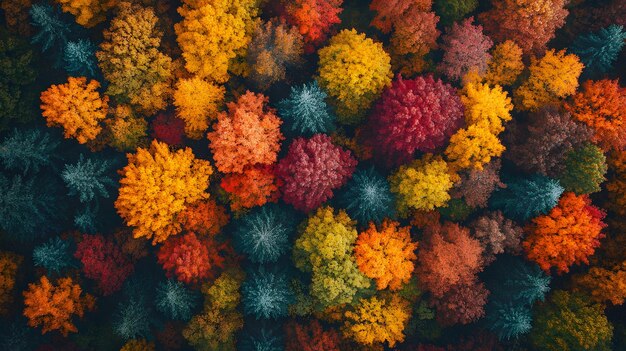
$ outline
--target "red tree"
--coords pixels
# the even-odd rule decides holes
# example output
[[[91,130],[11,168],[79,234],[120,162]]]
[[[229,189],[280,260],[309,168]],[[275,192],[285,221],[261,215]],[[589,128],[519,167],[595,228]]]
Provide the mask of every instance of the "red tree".
[[[186,235],[169,238],[159,250],[157,254],[158,261],[163,267],[168,278],[172,278],[176,277],[178,280],[188,284],[199,283],[207,279],[212,279],[220,268],[224,265],[224,258],[220,255],[220,251],[224,249],[224,245],[219,245],[211,238],[205,238],[199,239],[192,231]]]
[[[294,321],[289,322],[285,325],[286,345],[286,351],[337,351],[341,350],[340,345],[340,337],[338,332],[334,330],[324,330],[316,319],[305,325],[300,324]]]
[[[247,166],[242,173],[234,173],[228,174],[221,180],[221,187],[229,194],[229,198],[231,202],[231,210],[236,211],[249,208],[256,206],[261,206],[268,202],[275,202],[280,198],[279,187],[276,179],[274,166],[265,165]]]
[[[152,133],[152,137],[169,145],[175,146],[179,146],[183,144],[185,122],[177,117],[172,113],[166,112],[160,112],[151,124]]]
[[[436,310],[436,318],[442,325],[447,326],[459,323],[462,324],[468,324],[480,318],[485,315],[484,307],[486,303],[489,292],[481,282],[476,281],[466,284],[461,284],[453,286],[449,291],[440,298],[433,298],[432,303]]]
[[[419,265],[416,270],[420,283],[436,297],[440,298],[454,286],[473,282],[477,273],[483,269],[482,250],[480,242],[470,237],[469,230],[454,223],[447,222],[440,226],[432,228],[426,231],[421,248],[418,253],[418,259]]]
[[[104,296],[107,296],[119,290],[126,279],[133,271],[133,266],[130,260],[114,242],[99,234],[93,235],[84,234],[77,246],[74,256],[81,261],[85,276],[96,281]]]
[[[303,37],[305,45],[304,49],[306,53],[313,53],[316,47],[325,42],[331,32],[334,25],[341,22],[338,16],[342,11],[341,7],[343,0],[287,0],[285,7],[285,15],[287,22],[297,28]]]
[[[410,80],[405,80],[400,76],[393,82],[391,87],[384,91],[381,98],[374,108],[369,120],[367,129],[370,133],[368,143],[373,145],[376,159],[389,166],[393,166],[408,162],[412,159],[416,150],[428,152],[444,145],[451,135],[463,125],[463,106],[454,88],[448,84],[443,83],[440,79],[435,80],[432,75],[428,75]]]
[[[338,188],[345,184],[355,169],[357,162],[350,152],[332,144],[330,137],[324,134],[317,134],[308,139],[300,138],[295,139],[289,147],[287,155],[278,162],[277,173],[279,180],[283,182],[282,192],[284,201],[299,210],[308,212],[318,207],[325,201],[333,196],[333,190]]]

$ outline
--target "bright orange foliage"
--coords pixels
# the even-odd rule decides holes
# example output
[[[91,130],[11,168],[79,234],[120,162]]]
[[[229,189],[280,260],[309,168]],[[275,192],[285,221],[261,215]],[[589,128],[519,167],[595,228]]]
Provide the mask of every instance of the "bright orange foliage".
[[[138,148],[136,154],[127,154],[129,164],[120,171],[122,178],[120,182],[119,196],[115,202],[115,207],[122,218],[126,221],[127,225],[135,227],[133,232],[134,238],[143,237],[153,240],[153,244],[164,241],[171,235],[178,234],[181,230],[181,224],[176,219],[177,215],[189,205],[210,195],[205,192],[209,184],[209,176],[214,172],[208,161],[195,158],[191,149],[178,150],[174,152],[170,151],[167,144],[154,140],[149,149]]]
[[[515,107],[521,110],[525,110],[536,111],[540,108],[547,105],[558,105],[562,99],[575,93],[578,86],[578,79],[584,66],[576,55],[568,54],[563,50],[557,52],[553,49],[547,51],[543,57],[539,59],[532,57],[529,69],[530,73],[528,78],[519,86],[515,92],[515,96],[518,101],[515,103]]]
[[[232,212],[257,206],[261,206],[268,202],[276,202],[280,196],[278,181],[272,166],[263,165],[265,166],[258,166],[246,167],[242,173],[234,173],[226,175],[222,180],[221,186],[229,195],[230,203]]]
[[[229,216],[223,206],[219,205],[211,198],[206,200],[197,202],[192,205],[186,207],[178,216],[178,220],[182,225],[184,230],[195,232],[200,235],[213,236],[217,235],[221,230],[229,221]]]
[[[228,112],[221,112],[218,116],[218,121],[213,127],[213,132],[207,133],[216,166],[221,173],[241,173],[247,165],[268,165],[276,162],[278,152],[280,148],[280,143],[284,138],[280,130],[281,120],[275,115],[275,110],[267,105],[269,99],[265,96],[248,91],[235,102],[227,103]]]
[[[23,259],[22,257],[10,252],[0,252],[0,315],[3,315],[7,313],[7,309],[13,301],[12,295],[15,284],[15,278],[17,270]]]
[[[76,23],[89,28],[94,26],[106,19],[106,12],[114,7],[118,4],[119,0],[54,0],[61,5],[61,7],[64,12],[68,12],[75,16]]]
[[[83,77],[69,77],[67,83],[58,85],[53,85],[41,94],[41,103],[42,114],[46,119],[48,126],[60,126],[64,128],[64,134],[65,138],[75,137],[79,143],[83,144],[96,138],[102,129],[100,122],[105,119],[108,107],[108,96],[102,97],[96,89],[100,87],[99,82],[92,80],[87,83],[87,78]]]
[[[214,84],[197,77],[187,79],[183,79],[179,80],[175,91],[173,95],[174,100],[173,102],[177,109],[177,116],[185,122],[185,134],[192,139],[200,139],[202,135],[209,127],[209,121],[215,119],[217,116],[218,109],[223,102],[225,90],[223,87]]]
[[[286,3],[287,22],[298,29],[304,40],[306,53],[314,53],[315,47],[326,41],[328,35],[331,30],[333,25],[340,23],[339,15],[342,10],[341,5],[344,0],[287,0]]]
[[[78,332],[71,319],[75,315],[81,318],[86,310],[93,310],[95,303],[95,298],[88,294],[81,295],[82,291],[81,287],[68,277],[59,279],[56,285],[53,285],[46,276],[42,276],[39,283],[30,283],[28,290],[23,292],[25,308],[24,314],[28,319],[28,325],[32,327],[43,326],[42,335],[49,331],[58,330],[64,337],[70,332]]]
[[[397,290],[410,280],[414,267],[414,262],[417,258],[414,251],[417,249],[418,243],[411,241],[410,227],[399,227],[400,223],[385,219],[379,231],[374,224],[370,222],[368,229],[359,234],[354,251],[355,251],[356,261],[359,268],[366,276],[375,280],[378,290],[382,290],[388,287],[391,290]]]
[[[604,80],[594,81],[588,80],[583,83],[583,89],[574,95],[571,102],[565,103],[565,107],[572,115],[577,120],[584,123],[594,130],[593,141],[597,143],[605,150],[613,149],[618,150],[623,149],[626,145],[626,88],[620,87],[618,80],[602,79]]]
[[[599,239],[603,238],[602,229],[606,226],[602,221],[605,215],[602,211],[592,205],[587,195],[576,196],[573,192],[567,192],[560,199],[558,205],[551,210],[549,214],[534,218],[528,229],[528,235],[522,244],[529,259],[536,262],[543,270],[549,272],[552,267],[556,268],[557,273],[567,273],[571,265],[578,263],[589,264],[588,259],[600,244]]]
[[[601,267],[593,267],[586,273],[582,275],[576,276],[573,279],[576,288],[584,290],[594,300],[601,303],[608,301],[615,305],[622,305],[626,297],[626,261],[609,269]]]

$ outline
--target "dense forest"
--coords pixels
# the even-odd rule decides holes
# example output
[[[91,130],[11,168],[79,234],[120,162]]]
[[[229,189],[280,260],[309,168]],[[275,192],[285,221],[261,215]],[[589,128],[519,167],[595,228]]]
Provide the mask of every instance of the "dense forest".
[[[244,351],[595,351],[626,350],[626,80],[626,0],[0,0],[0,351],[155,351],[159,350]]]

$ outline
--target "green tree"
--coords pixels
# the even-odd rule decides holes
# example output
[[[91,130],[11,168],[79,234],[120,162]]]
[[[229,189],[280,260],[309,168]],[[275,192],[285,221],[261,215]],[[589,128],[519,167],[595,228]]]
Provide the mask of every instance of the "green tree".
[[[576,193],[577,195],[594,193],[601,190],[600,184],[606,180],[605,175],[608,169],[605,156],[600,148],[590,143],[586,143],[585,145],[568,153],[565,162],[565,170],[561,175],[559,181],[566,191],[571,191]]]
[[[604,306],[591,301],[587,296],[565,291],[554,291],[548,302],[537,306],[534,323],[530,335],[530,341],[536,350],[544,351],[607,351],[611,350],[611,341],[613,334],[613,327],[604,314]]]

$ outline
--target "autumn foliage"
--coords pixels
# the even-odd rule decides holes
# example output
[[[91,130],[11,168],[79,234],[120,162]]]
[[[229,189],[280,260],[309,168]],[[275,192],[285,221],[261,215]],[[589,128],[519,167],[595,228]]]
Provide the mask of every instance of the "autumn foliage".
[[[101,121],[107,116],[108,102],[108,96],[101,96],[97,90],[101,85],[95,80],[88,81],[83,77],[77,78],[69,77],[67,83],[58,85],[53,85],[41,94],[41,103],[42,115],[46,118],[47,126],[60,126],[64,128],[64,136],[67,138],[76,138],[79,143],[83,144],[95,139],[102,130]]]
[[[287,155],[279,161],[276,171],[278,178],[282,183],[282,197],[285,202],[292,205],[297,209],[308,212],[314,209],[333,196],[333,190],[345,184],[353,172],[357,163],[350,152],[332,144],[330,137],[323,134],[317,134],[308,139],[300,138],[295,139],[289,147]]]
[[[410,280],[414,267],[414,261],[416,260],[415,251],[417,248],[417,243],[412,241],[410,233],[410,227],[399,227],[399,223],[391,221],[385,220],[380,227],[380,230],[371,222],[368,229],[359,234],[354,250],[357,264],[360,270],[368,277],[376,281],[377,290],[382,290],[388,288],[391,290],[397,290]]]
[[[543,270],[548,271],[554,267],[558,274],[567,273],[573,264],[588,263],[588,259],[600,244],[600,239],[604,237],[602,229],[606,226],[602,220],[605,216],[604,212],[591,204],[590,199],[585,195],[578,196],[568,192],[563,195],[559,201],[558,205],[545,215],[534,218],[528,229],[528,235],[523,243],[524,248],[529,259],[537,263]]]
[[[178,218],[184,230],[196,233],[197,235],[213,236],[217,235],[221,230],[229,221],[229,217],[224,207],[216,203],[213,198],[209,198],[209,199],[196,202],[192,205],[188,206],[182,211],[179,213]]]
[[[224,173],[242,173],[246,166],[259,165],[268,165],[276,162],[280,144],[283,139],[280,129],[282,122],[276,115],[274,109],[267,106],[268,97],[248,91],[235,102],[227,104],[228,112],[219,113],[212,132],[208,133],[208,137],[217,169]]]
[[[73,316],[81,318],[85,312],[94,308],[95,300],[90,294],[83,294],[82,288],[70,278],[60,278],[56,283],[52,283],[46,276],[42,276],[38,283],[33,283],[29,284],[28,290],[24,291],[24,314],[28,319],[29,326],[34,327],[42,326],[42,334],[57,330],[66,337],[68,333],[78,331],[73,322]]]
[[[166,144],[154,140],[149,149],[138,148],[136,154],[127,154],[129,164],[120,171],[122,178],[120,182],[119,196],[115,202],[115,206],[118,212],[128,225],[134,227],[133,234],[135,238],[144,237],[158,243],[166,240],[168,236],[178,234],[181,230],[181,224],[176,220],[176,216],[189,205],[199,200],[208,198],[207,190],[209,177],[213,171],[208,161],[196,159],[189,148],[172,152]]]
[[[196,77],[188,79],[183,79],[179,80],[173,95],[173,103],[177,109],[177,114],[185,123],[185,134],[192,139],[200,139],[209,126],[209,121],[216,119],[219,107],[220,107],[224,98],[224,88]]]
[[[96,280],[99,288],[104,296],[110,295],[119,290],[126,279],[133,272],[133,267],[129,259],[114,242],[99,234],[97,235],[83,235],[81,241],[77,245],[74,255],[81,262],[85,276],[92,279]]]
[[[295,27],[303,37],[305,45],[304,48],[306,53],[310,53],[314,52],[315,48],[326,41],[334,26],[340,22],[339,15],[342,10],[341,6],[344,0],[294,0],[292,1],[285,1],[285,15],[287,22]]]
[[[620,150],[626,147],[626,88],[621,87],[618,81],[605,79],[597,81],[588,80],[583,83],[582,90],[572,96],[572,101],[565,103],[565,108],[571,113],[573,118],[578,121],[583,123],[593,130],[594,134],[592,140],[597,143],[605,150]]]
[[[376,158],[386,165],[392,166],[405,163],[413,158],[413,154],[417,151],[429,152],[445,144],[450,136],[462,126],[463,107],[454,87],[430,75],[407,80],[399,76],[393,81],[392,86],[384,90],[381,99],[376,104],[368,121],[368,126],[372,135],[370,143],[373,144]]]
[[[319,50],[319,77],[318,81],[321,87],[325,89],[333,100],[337,108],[337,112],[340,122],[348,124],[355,124],[362,120],[364,112],[379,95],[385,87],[390,85],[392,75],[389,55],[384,51],[381,44],[353,30],[344,30],[332,37],[327,46]]]
[[[213,278],[224,263],[224,259],[220,254],[222,247],[210,238],[198,238],[195,233],[191,232],[184,235],[171,238],[160,248],[157,254],[158,261],[162,266],[165,271],[168,278],[175,278],[180,281],[189,284],[193,283],[197,284],[209,278]]]
[[[246,167],[242,173],[232,173],[225,176],[219,185],[228,193],[229,197],[231,210],[236,211],[249,208],[256,206],[261,206],[269,202],[276,202],[280,197],[279,185],[276,176],[274,166],[262,165],[264,166],[256,166]]]

